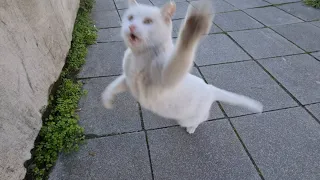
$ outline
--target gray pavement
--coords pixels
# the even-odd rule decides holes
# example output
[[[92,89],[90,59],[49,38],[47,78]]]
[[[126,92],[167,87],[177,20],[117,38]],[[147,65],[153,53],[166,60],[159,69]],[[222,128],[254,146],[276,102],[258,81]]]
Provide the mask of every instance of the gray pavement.
[[[81,146],[79,151],[68,154],[61,154],[50,175],[50,180],[77,180],[142,179],[207,180],[212,179],[231,180],[236,179],[247,180],[264,179],[268,180],[283,179],[316,180],[320,179],[320,10],[306,6],[298,0],[214,0],[217,15],[210,33],[200,46],[192,73],[202,78],[207,82],[224,89],[246,95],[261,101],[266,106],[262,115],[256,115],[244,109],[224,104],[219,105],[215,103],[212,107],[210,120],[202,124],[193,135],[189,135],[173,121],[159,117],[144,109],[127,93],[117,96],[114,109],[110,111],[103,108],[100,101],[100,94],[107,85],[121,73],[122,58],[125,47],[119,35],[121,16],[127,7],[126,0],[96,0],[96,6],[92,14],[99,31],[98,43],[90,47],[86,63],[78,77],[84,84],[84,89],[88,90],[88,95],[80,100],[80,123],[85,129],[87,139],[85,144]],[[191,1],[177,0],[177,12],[173,19],[174,28],[173,38],[177,37],[179,26]],[[153,5],[162,5],[168,0],[138,0],[138,2]]]

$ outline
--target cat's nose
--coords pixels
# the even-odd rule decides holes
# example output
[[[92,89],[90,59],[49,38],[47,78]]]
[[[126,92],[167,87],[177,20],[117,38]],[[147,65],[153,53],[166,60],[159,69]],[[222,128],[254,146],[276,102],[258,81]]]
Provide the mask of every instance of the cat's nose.
[[[136,26],[135,25],[131,25],[129,26],[130,32],[134,32],[136,28]]]

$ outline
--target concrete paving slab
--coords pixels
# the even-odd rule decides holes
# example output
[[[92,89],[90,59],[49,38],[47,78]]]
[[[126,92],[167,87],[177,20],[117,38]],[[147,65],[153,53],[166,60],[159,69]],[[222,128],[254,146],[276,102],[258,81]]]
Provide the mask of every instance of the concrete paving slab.
[[[314,104],[306,106],[306,108],[310,111],[311,111],[312,114],[319,120],[320,120],[320,103],[316,104]]]
[[[98,31],[98,35],[97,42],[108,42],[119,41],[123,41],[121,36],[120,33],[121,28],[110,28],[108,29],[101,29]]]
[[[250,60],[251,58],[226,35],[224,34],[213,34],[215,35],[211,35],[204,37],[203,41],[201,42],[200,43],[196,57],[195,61],[199,66],[213,64],[229,62],[241,61],[242,60]]]
[[[279,8],[284,10],[285,11],[289,13],[306,21],[309,21],[316,20],[320,19],[320,10],[312,7],[308,6],[301,2],[297,2],[299,3],[286,4],[278,6]]]
[[[308,54],[304,54],[302,55],[298,55],[276,58],[270,59],[266,59],[259,61],[267,70],[297,98],[302,104],[306,104],[311,103],[320,102],[320,75],[319,71],[320,67],[320,63]]]
[[[79,104],[79,108],[82,110],[79,113],[80,118],[79,123],[85,130],[85,134],[96,135],[100,136],[105,135],[119,133],[136,131],[142,129],[141,125],[141,121],[139,111],[139,107],[137,103],[132,96],[128,93],[119,94],[115,99],[114,106],[112,110],[105,109],[102,103],[101,99],[101,95],[104,90],[116,77],[110,77],[106,78],[96,78],[88,80],[84,80],[84,84],[83,89],[87,90],[88,94],[82,98]]]
[[[240,94],[245,95],[256,100],[260,101],[264,106],[264,111],[272,110],[277,109],[295,106],[297,106],[296,102],[266,73],[256,63],[251,61],[246,61],[248,62],[243,62],[227,64],[213,66],[201,67],[200,69],[207,81],[209,83],[220,88]],[[228,116],[236,116],[248,114],[253,113],[248,110],[243,108],[222,103],[222,105]]]
[[[115,10],[111,10],[113,11],[94,11],[92,12],[92,16],[95,22],[95,26],[100,29],[101,28],[119,27],[121,25],[120,21],[121,21],[119,17],[118,12]]]
[[[240,9],[246,9],[250,8],[266,6],[270,5],[271,4],[263,0],[226,0],[227,2]]]
[[[236,11],[232,12],[222,13],[216,15],[214,21],[215,23],[225,31],[235,31],[248,29],[259,28],[261,28],[265,26],[263,25],[246,14],[244,12],[240,11]]]
[[[220,121],[207,122],[199,126],[195,134],[189,135],[183,128],[177,127],[149,131],[147,131],[153,168],[154,179],[182,180],[207,179],[236,179],[245,179],[256,180],[261,179],[253,166],[227,120],[218,120]]]
[[[251,16],[256,19],[260,22],[267,26],[271,26],[287,24],[302,22],[304,22],[303,21],[281,10],[275,7],[267,7],[263,8],[260,8],[248,9],[244,11],[249,14]]]
[[[149,163],[147,146],[145,139],[145,135],[142,131],[138,133],[135,133],[113,136],[87,140],[87,143],[81,147],[79,151],[68,155],[61,155],[57,163],[51,173],[49,180],[86,180],[115,179],[120,180],[133,179],[150,180],[152,177]]]
[[[299,23],[295,24],[290,24],[281,26],[273,27],[272,27],[276,32],[280,34],[306,51],[310,52],[312,51],[316,51],[320,50],[320,28],[310,23]]]
[[[78,77],[82,78],[91,77],[105,76],[112,75],[118,75],[122,73],[122,61],[124,52],[126,48],[123,42],[113,42],[109,43],[101,43],[90,46],[87,56],[86,61],[86,63],[83,67],[81,72],[79,73]]]
[[[303,108],[294,108],[278,111],[265,113],[261,115],[248,116],[232,119],[232,121],[237,131],[248,149],[249,152],[261,171],[265,179],[320,179],[320,149],[319,145],[320,137],[320,126]]]
[[[256,59],[272,57],[287,55],[301,53],[305,52],[299,48],[295,45],[290,42],[286,39],[279,35],[273,31],[267,28],[264,29],[259,29],[242,31],[232,32],[229,33],[232,38],[237,42],[252,56]]]

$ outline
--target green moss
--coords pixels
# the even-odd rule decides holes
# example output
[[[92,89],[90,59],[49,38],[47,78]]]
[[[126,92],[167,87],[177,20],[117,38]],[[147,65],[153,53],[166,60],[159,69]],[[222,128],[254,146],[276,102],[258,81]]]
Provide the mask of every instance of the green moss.
[[[315,8],[320,8],[320,0],[304,0],[304,3],[307,5],[311,6]]]
[[[85,63],[85,59],[87,52],[87,46],[96,42],[97,32],[90,17],[90,13],[94,3],[94,0],[80,0],[80,5],[75,22],[72,38],[71,46],[67,57],[65,66],[60,76],[60,80],[61,84],[59,85],[55,94],[50,96],[48,109],[50,109],[48,117],[44,120],[42,128],[39,134],[38,141],[35,146],[32,164],[28,167],[31,167],[31,179],[47,179],[48,172],[55,163],[60,152],[70,152],[78,149],[79,144],[84,141],[84,129],[78,125],[78,121],[79,117],[76,113],[78,102],[85,93],[82,89],[82,84],[74,79],[73,76],[81,67]]]

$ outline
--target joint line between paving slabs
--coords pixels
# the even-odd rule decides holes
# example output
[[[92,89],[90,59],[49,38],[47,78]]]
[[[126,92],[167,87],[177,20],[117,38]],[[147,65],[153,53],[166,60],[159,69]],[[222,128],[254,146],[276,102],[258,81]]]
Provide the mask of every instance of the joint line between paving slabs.
[[[112,0],[116,9],[118,15],[121,21],[120,22],[122,21],[119,11],[115,2],[115,0]]]
[[[304,22],[308,22],[295,15],[280,8],[278,7],[281,5],[292,4],[300,2],[298,1],[295,2],[292,2],[280,4],[273,4],[273,8],[274,7],[288,14],[289,14],[294,17],[298,19],[303,21]]]
[[[296,103],[306,111],[308,112],[308,114],[312,116],[315,120],[317,122],[320,124],[320,120],[313,115],[297,98],[288,90],[285,87],[285,86],[280,83],[270,72],[266,69],[254,58],[236,41],[228,34],[226,34],[229,38],[241,48],[246,54],[252,58],[254,62],[268,74],[271,78],[272,79],[289,95]],[[303,50],[305,52],[308,54],[309,53]],[[301,49],[300,47],[296,45],[298,47]],[[271,29],[270,27],[269,29]]]
[[[240,10],[244,13],[258,22],[265,26],[264,28],[267,28],[271,30],[282,37],[283,38],[287,40],[288,41],[293,44],[304,52],[308,54],[310,53],[306,51],[296,44],[279,33],[275,31],[275,30],[268,26],[263,23],[254,17],[243,10]],[[272,7],[276,7],[278,9],[282,10],[282,11],[291,15],[294,17],[295,17],[303,21],[304,22],[299,22],[287,24],[283,24],[283,25],[287,25],[301,23],[307,22],[303,20],[283,10],[273,5],[272,6]],[[244,50],[236,41],[231,38],[228,33],[223,30],[221,30],[225,33]],[[249,53],[245,51],[248,55],[254,59]],[[292,4],[290,3],[285,3],[288,4]],[[221,29],[220,26],[219,28]],[[250,30],[252,29],[247,29]],[[262,27],[261,29],[263,29]]]
[[[228,120],[228,121],[234,132],[244,149],[251,162],[255,168],[257,172],[262,180],[265,180],[263,176],[261,171],[255,162],[252,156],[247,148],[245,144],[241,138],[239,134],[233,124],[225,111],[222,106],[220,102],[218,102],[218,105],[220,109],[224,115]]]
[[[109,75],[95,76],[85,77],[81,77],[75,78],[78,80],[87,80],[99,78],[103,78],[114,77],[120,76],[122,74],[115,74],[113,75]]]
[[[308,52],[307,51],[303,49],[292,41],[288,39],[276,31],[270,27],[269,29],[271,30],[280,36],[288,41],[293,44],[304,52],[308,54],[310,53]],[[291,24],[287,24],[285,25],[289,25]]]
[[[149,1],[154,7],[154,3],[150,0]]]
[[[101,30],[100,29],[104,30],[111,29],[121,28],[121,26],[111,26],[109,27],[102,27],[97,29]],[[116,11],[117,11],[117,10],[116,9]]]
[[[148,138],[147,131],[144,126],[144,124],[142,112],[142,108],[140,104],[138,104],[139,108],[139,111],[141,123],[142,130],[144,131],[146,143],[148,154],[150,168],[152,180],[154,180],[154,176],[152,163],[150,149],[149,142]]]
[[[223,108],[220,102],[218,100],[217,103],[220,109],[224,115],[224,116],[228,121],[237,137],[242,145],[245,151],[251,162],[254,166],[261,179],[264,180],[264,178],[261,172],[261,171],[256,164],[248,150],[241,138],[240,136],[233,125],[230,119]],[[204,81],[208,84],[204,76],[199,68],[196,64],[195,62],[195,66],[198,70]]]
[[[310,53],[310,57],[311,56],[316,59],[316,60],[320,62],[320,57],[318,58],[313,55]],[[320,54],[320,51],[319,52]],[[312,53],[313,53],[313,52],[312,51]],[[318,52],[317,51],[317,53],[318,53]]]

